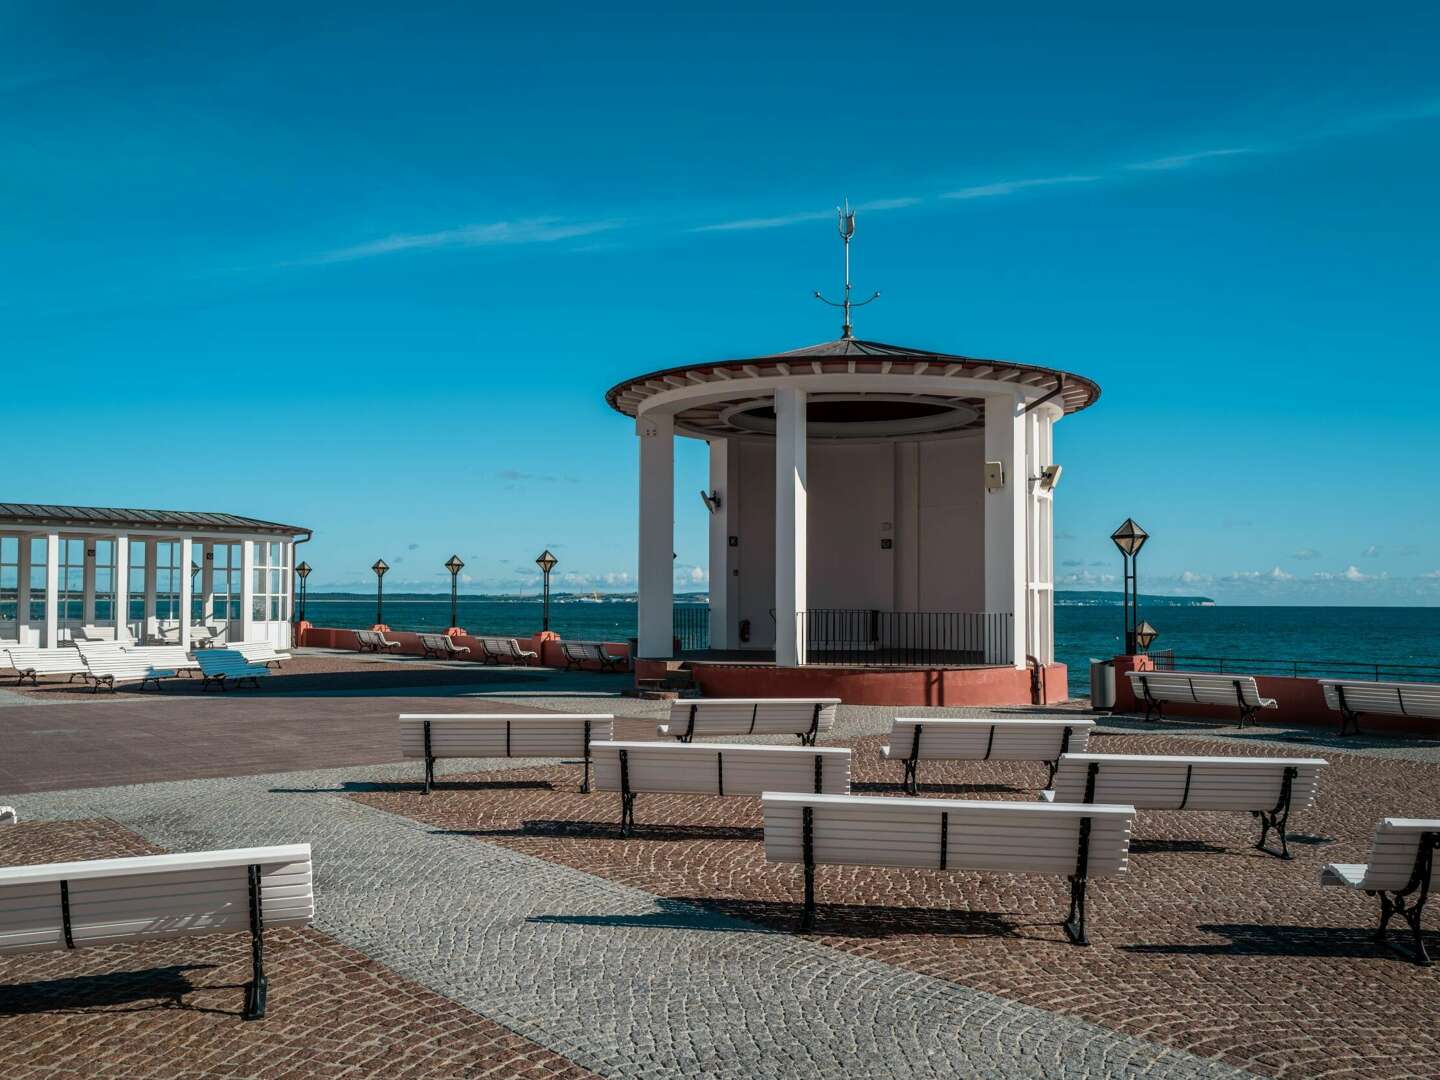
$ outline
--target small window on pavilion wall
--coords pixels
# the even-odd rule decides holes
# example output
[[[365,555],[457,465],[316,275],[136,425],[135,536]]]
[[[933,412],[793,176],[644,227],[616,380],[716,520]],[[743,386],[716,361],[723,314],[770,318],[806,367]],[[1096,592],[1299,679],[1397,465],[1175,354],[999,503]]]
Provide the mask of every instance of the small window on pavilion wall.
[[[19,537],[0,537],[0,622],[14,622],[18,617],[19,553]]]
[[[256,542],[252,605],[252,619],[259,621],[279,621],[285,618],[285,577],[283,561],[283,545],[279,542]]]

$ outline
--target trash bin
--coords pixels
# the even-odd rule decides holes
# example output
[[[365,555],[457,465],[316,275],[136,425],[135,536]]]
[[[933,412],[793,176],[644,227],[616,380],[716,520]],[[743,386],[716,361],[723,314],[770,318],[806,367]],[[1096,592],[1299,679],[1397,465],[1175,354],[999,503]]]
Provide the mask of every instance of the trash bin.
[[[1113,660],[1100,660],[1092,658],[1090,667],[1091,711],[1104,711],[1113,709],[1116,702],[1116,674]]]

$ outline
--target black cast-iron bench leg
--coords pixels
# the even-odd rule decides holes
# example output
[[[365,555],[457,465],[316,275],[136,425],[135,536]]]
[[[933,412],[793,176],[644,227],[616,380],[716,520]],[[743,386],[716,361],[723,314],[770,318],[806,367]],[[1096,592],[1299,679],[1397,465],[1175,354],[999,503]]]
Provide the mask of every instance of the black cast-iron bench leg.
[[[1293,781],[1298,775],[1298,770],[1293,766],[1285,768],[1280,797],[1275,807],[1269,811],[1252,811],[1260,820],[1262,828],[1259,839],[1255,845],[1257,849],[1287,860],[1293,857],[1288,850],[1286,829],[1290,807]],[[1280,841],[1280,851],[1265,846],[1271,830],[1275,831]]]
[[[268,982],[264,970],[263,939],[263,918],[261,888],[261,866],[251,864],[248,868],[249,904],[252,945],[252,981],[245,987],[245,1003],[243,1017],[246,1021],[258,1020],[265,1017],[268,988]]]

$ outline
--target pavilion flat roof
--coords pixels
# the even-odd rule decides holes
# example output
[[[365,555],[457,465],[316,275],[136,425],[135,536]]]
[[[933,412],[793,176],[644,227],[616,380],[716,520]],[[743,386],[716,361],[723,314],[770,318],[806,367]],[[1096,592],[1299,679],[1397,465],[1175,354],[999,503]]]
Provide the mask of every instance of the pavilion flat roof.
[[[260,533],[290,536],[310,532],[307,528],[225,513],[96,507],[50,504],[0,503],[0,529],[7,526],[26,528],[114,528],[124,530],[160,529],[193,532],[219,531]]]

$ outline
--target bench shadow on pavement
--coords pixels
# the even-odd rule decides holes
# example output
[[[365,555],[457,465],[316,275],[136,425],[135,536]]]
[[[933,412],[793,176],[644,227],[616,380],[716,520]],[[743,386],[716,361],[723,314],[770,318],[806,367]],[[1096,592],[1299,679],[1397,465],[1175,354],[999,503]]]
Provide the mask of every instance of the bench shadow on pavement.
[[[1031,795],[1035,789],[1003,784],[973,783],[928,783],[921,781],[918,797],[931,797],[939,795],[954,795],[961,796],[993,793]],[[904,794],[904,785],[899,781],[851,781],[851,792],[857,794]]]
[[[629,837],[620,838],[618,819],[604,820],[523,820],[517,827],[481,829],[434,830],[434,835],[463,836],[475,838],[492,837],[590,837],[644,841],[727,840],[763,842],[763,827],[729,826],[638,824],[633,828]]]
[[[1224,942],[1167,944],[1159,943],[1121,945],[1121,951],[1137,954],[1161,956],[1270,956],[1329,958],[1395,957],[1384,945],[1375,941],[1373,926],[1357,927],[1325,927],[1290,925],[1232,924],[1203,924],[1196,927],[1199,931],[1229,938]],[[1410,942],[1408,930],[1402,933],[1392,926],[1391,938],[1408,946]],[[1440,942],[1440,933],[1426,931],[1427,947],[1434,949]]]
[[[419,780],[408,781],[346,781],[336,787],[307,787],[303,788],[275,787],[268,789],[270,793],[293,794],[420,793],[424,783]],[[432,783],[432,792],[456,791],[557,790],[553,782],[545,780],[498,780],[460,781],[441,780]]]
[[[580,926],[678,929],[775,934],[797,934],[803,906],[797,902],[676,897],[657,900],[657,911],[639,915],[535,915],[526,920],[531,923]],[[947,909],[825,904],[816,907],[814,934],[878,939],[899,934],[1023,938],[1032,936],[1021,932],[1018,926],[998,914]]]
[[[105,973],[21,984],[0,985],[0,1017],[40,1013],[70,1014],[102,1009],[108,1012],[141,1012],[166,1009],[239,1017],[241,1009],[229,1010],[196,1006],[183,1000],[185,996],[199,989],[231,989],[231,984],[197,986],[188,978],[187,972],[210,970],[216,965],[198,964]]]

